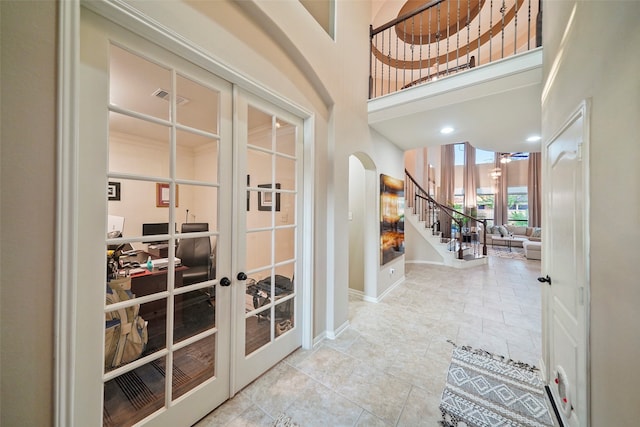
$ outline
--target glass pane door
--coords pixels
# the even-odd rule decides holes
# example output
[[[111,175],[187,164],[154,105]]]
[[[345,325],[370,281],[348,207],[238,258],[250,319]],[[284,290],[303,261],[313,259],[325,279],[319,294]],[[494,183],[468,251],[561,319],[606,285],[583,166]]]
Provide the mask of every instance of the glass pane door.
[[[130,425],[145,419],[194,421],[229,397],[229,358],[230,292],[219,289],[217,270],[229,268],[229,256],[217,257],[218,251],[229,252],[231,213],[220,211],[231,199],[230,86],[202,70],[130,35],[122,42],[109,42],[107,50],[108,99],[102,101],[108,110],[107,163],[103,178],[107,186],[105,245],[107,264],[104,298],[103,426]],[[183,403],[186,395],[201,404]],[[223,114],[227,124],[221,126]]]
[[[299,188],[301,163],[299,159],[302,125],[299,119],[287,116],[271,107],[260,102],[239,103],[242,112],[239,126],[243,126],[242,135],[246,135],[245,157],[239,162],[246,165],[246,212],[239,237],[244,242],[238,255],[238,270],[246,273],[246,279],[239,282],[243,292],[238,292],[237,307],[242,307],[237,321],[243,323],[239,328],[237,363],[238,385],[243,384],[253,376],[269,368],[272,361],[285,356],[300,345],[299,309],[299,288],[296,278],[299,267],[299,207],[301,194]]]

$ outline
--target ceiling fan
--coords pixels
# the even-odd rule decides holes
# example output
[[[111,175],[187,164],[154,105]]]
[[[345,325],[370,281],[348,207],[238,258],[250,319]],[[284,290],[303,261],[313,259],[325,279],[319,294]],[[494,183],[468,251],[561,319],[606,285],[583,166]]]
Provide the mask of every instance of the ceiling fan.
[[[513,153],[501,153],[500,156],[500,162],[503,163],[507,163],[511,161],[513,159],[524,158],[528,158],[529,154],[530,153],[524,152],[515,152]]]

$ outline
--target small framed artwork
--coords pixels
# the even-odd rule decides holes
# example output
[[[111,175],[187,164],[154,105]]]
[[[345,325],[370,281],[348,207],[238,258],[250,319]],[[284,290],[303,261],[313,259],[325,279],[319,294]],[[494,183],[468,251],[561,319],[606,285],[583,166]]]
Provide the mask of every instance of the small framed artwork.
[[[280,193],[275,191],[259,191],[258,194],[258,211],[270,211],[275,209],[275,211],[280,211]],[[271,184],[263,184],[257,186],[260,188],[265,188],[270,189],[272,188]],[[276,190],[281,188],[281,183],[276,183],[275,186]]]
[[[107,191],[108,200],[111,201],[120,201],[121,199],[121,183],[119,182],[110,182],[112,181],[108,182]]]
[[[170,193],[170,187],[168,183],[156,183],[156,207],[169,207]],[[176,183],[175,207],[179,207],[179,187]]]

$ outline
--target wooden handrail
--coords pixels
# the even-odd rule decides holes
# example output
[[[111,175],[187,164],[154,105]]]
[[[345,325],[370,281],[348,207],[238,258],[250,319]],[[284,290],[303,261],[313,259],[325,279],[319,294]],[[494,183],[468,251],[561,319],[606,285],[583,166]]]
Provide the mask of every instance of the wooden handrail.
[[[442,204],[438,202],[422,188],[405,168],[405,176],[409,179],[413,186],[419,190],[420,194],[414,194],[414,199],[420,198],[437,207],[448,217],[457,224],[460,231],[459,236],[459,249],[458,258],[463,259],[462,242],[463,237],[462,234],[462,228],[463,219],[458,219],[453,215],[458,215],[471,221],[479,222],[483,224],[483,255],[486,256],[487,254],[486,238],[487,220],[477,218],[456,210],[451,207]],[[418,204],[414,201],[414,206]]]
[[[396,25],[397,24],[415,16],[423,12],[428,9],[437,5],[445,1],[443,0],[435,0],[431,2],[423,5],[410,12],[406,13],[387,23],[380,26],[374,29],[370,28],[370,37],[373,38],[377,34]]]

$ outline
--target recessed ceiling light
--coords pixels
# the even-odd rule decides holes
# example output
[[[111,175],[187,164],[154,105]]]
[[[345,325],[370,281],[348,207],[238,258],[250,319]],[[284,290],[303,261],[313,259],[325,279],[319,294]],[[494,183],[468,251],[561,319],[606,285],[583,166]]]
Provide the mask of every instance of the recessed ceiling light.
[[[454,128],[450,127],[443,127],[440,132],[443,134],[449,134],[453,132],[454,130]]]
[[[536,142],[541,140],[541,137],[537,135],[533,135],[535,136],[531,136],[526,139],[527,142]]]

